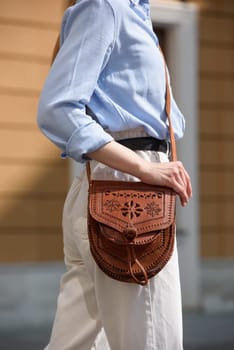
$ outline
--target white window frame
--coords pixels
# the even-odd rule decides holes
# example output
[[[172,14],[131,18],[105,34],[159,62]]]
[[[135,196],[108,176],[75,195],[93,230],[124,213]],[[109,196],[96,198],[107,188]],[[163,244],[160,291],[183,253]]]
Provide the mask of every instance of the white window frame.
[[[199,267],[200,263],[199,242],[199,186],[198,182],[199,176],[198,147],[198,50],[198,13],[196,5],[174,1],[151,0],[151,17],[153,22],[156,27],[165,28],[166,32],[166,53],[175,99],[182,110],[186,118],[186,132],[182,141],[178,142],[178,151],[179,157],[185,165],[191,177],[193,186],[193,199],[186,208],[180,209],[178,204],[177,219],[178,242],[183,302],[184,307],[194,308],[199,306],[200,298],[200,271]]]

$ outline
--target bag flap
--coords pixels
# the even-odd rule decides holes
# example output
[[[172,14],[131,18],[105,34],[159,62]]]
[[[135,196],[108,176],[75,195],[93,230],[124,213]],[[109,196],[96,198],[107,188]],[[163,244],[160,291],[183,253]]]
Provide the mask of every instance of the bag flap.
[[[132,226],[136,228],[138,234],[164,229],[171,225],[174,221],[175,215],[175,201],[176,195],[172,189],[164,187],[149,185],[139,182],[108,181],[94,180],[90,182],[89,195],[89,211],[92,218],[99,222],[122,232],[128,227]]]

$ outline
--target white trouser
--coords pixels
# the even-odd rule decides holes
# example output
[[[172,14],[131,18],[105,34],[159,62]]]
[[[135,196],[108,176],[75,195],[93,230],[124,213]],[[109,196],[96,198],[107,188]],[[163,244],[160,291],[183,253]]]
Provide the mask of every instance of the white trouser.
[[[85,171],[81,178],[76,177],[69,191],[65,204],[63,218],[64,242],[65,263],[68,270],[61,279],[60,293],[58,299],[57,311],[50,342],[46,350],[164,350],[182,350],[182,323],[181,298],[177,252],[177,247],[175,246],[173,255],[161,272],[149,281],[148,285],[142,286],[116,281],[105,275],[96,265],[90,253],[87,232],[87,203],[88,183]],[[92,161],[93,178],[133,180],[133,177],[106,167],[99,163]],[[150,161],[168,161],[166,154],[150,151],[136,151],[141,157]]]

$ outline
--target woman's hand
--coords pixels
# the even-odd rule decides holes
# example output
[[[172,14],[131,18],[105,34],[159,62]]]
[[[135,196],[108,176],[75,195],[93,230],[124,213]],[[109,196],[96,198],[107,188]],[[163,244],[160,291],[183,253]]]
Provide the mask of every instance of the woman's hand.
[[[170,187],[177,193],[180,198],[182,206],[185,206],[188,202],[192,195],[192,190],[190,178],[183,165],[180,161],[164,163],[157,163],[146,161],[139,157],[136,153],[122,145],[114,141],[107,144],[96,151],[88,154],[89,157],[117,170],[127,173],[139,178],[143,182],[149,184]]]
[[[178,195],[180,199],[182,206],[186,205],[192,196],[192,188],[190,178],[182,163],[179,161],[174,162],[164,163],[157,163],[145,162],[143,167],[142,174],[139,175],[140,181],[150,184],[169,187],[173,189]]]

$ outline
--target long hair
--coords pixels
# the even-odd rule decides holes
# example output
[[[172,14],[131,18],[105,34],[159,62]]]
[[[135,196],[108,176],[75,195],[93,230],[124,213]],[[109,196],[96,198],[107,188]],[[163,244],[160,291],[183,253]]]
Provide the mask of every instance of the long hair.
[[[60,36],[59,34],[55,44],[52,55],[51,64],[53,63],[59,51],[60,47]],[[74,5],[76,2],[76,0],[69,0],[66,8],[67,8]]]

